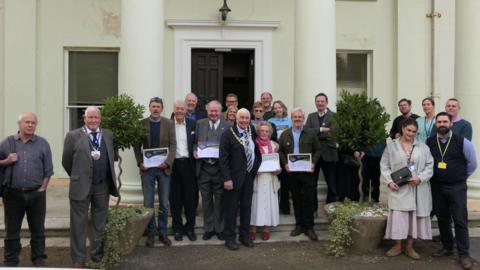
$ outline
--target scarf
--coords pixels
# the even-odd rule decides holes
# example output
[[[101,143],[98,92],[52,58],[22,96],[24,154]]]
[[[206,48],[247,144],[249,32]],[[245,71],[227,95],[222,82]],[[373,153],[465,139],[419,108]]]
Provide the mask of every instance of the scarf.
[[[267,146],[268,150],[268,154],[274,153],[273,152],[273,151],[271,143],[269,139],[266,139],[264,140],[259,137],[257,137],[256,141],[260,147],[259,148],[261,154],[265,154],[264,147]]]

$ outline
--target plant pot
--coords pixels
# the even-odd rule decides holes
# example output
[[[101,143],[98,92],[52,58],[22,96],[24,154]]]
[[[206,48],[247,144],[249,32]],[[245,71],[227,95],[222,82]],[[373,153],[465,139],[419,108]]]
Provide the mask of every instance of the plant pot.
[[[354,251],[368,252],[372,251],[378,248],[379,245],[384,236],[387,219],[387,216],[366,217],[362,216],[354,216],[352,223],[352,228],[350,231],[350,235],[352,239],[353,243],[351,247]]]
[[[126,228],[119,236],[121,243],[123,243],[121,251],[121,255],[126,255],[130,253],[134,250],[143,234],[151,219],[153,215],[153,209],[148,209],[142,211],[141,215],[133,217],[128,220]]]

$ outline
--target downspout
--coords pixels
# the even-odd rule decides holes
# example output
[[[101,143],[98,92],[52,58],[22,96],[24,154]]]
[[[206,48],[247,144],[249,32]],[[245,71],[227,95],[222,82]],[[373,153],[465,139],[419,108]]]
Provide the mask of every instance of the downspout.
[[[431,69],[431,74],[430,78],[431,82],[431,88],[430,95],[434,100],[440,98],[436,88],[436,65],[435,38],[435,22],[436,17],[440,18],[441,14],[435,11],[435,1],[437,0],[431,0],[431,12],[426,14],[426,17],[431,19],[431,36],[430,34],[431,42],[431,63],[430,61]]]

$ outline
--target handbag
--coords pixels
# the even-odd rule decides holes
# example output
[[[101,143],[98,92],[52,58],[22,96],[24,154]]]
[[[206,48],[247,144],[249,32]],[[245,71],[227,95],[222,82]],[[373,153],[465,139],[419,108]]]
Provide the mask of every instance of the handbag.
[[[395,184],[400,187],[408,183],[408,182],[412,177],[412,173],[408,166],[405,166],[400,169],[395,171],[396,172],[392,172],[390,176]],[[407,164],[410,164],[411,157],[415,147],[413,144],[412,149],[412,150],[408,159]]]

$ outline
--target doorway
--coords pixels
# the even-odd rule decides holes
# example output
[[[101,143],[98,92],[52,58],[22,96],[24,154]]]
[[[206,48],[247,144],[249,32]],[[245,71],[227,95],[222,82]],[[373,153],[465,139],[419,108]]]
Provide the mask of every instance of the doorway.
[[[191,86],[192,92],[196,94],[198,98],[198,108],[205,108],[205,104],[212,100],[219,100],[224,107],[225,96],[230,93],[237,94],[239,102],[239,108],[245,108],[250,109],[254,101],[254,61],[255,51],[252,49],[192,49],[191,82]]]

